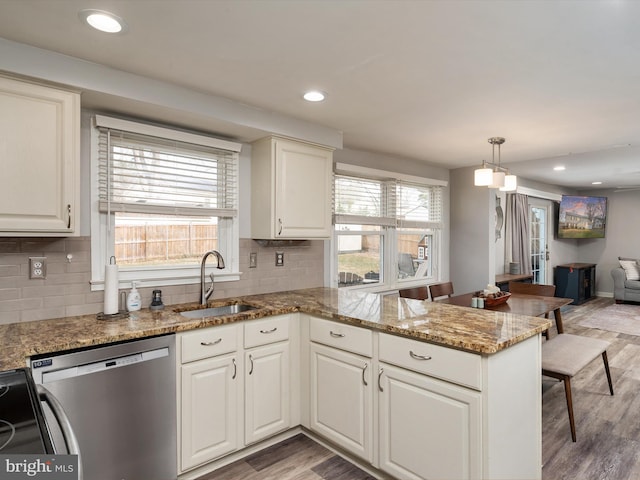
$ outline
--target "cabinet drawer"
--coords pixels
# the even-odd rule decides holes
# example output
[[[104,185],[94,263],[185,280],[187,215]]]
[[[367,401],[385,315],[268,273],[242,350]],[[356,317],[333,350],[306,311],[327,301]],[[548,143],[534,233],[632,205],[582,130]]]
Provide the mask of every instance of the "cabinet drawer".
[[[181,362],[186,363],[197,360],[235,351],[238,347],[237,340],[238,325],[230,325],[197,330],[183,334],[181,335]]]
[[[481,356],[427,343],[386,334],[379,334],[379,360],[421,373],[480,390],[482,386]]]
[[[315,342],[323,344],[368,357],[372,357],[373,343],[373,335],[371,330],[367,329],[315,318],[311,318],[310,325],[310,339]]]
[[[283,341],[289,339],[289,316],[277,316],[248,322],[244,326],[244,344],[245,348],[250,348],[262,345]]]

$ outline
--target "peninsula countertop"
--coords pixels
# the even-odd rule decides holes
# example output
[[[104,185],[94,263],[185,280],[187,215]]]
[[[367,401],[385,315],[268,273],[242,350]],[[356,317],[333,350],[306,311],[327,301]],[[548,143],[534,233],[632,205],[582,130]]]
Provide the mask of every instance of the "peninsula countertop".
[[[24,367],[29,356],[63,351],[164,334],[283,314],[298,312],[411,338],[479,354],[493,354],[546,330],[552,325],[547,319],[449,305],[356,291],[328,288],[307,289],[229,298],[210,301],[209,307],[239,303],[253,305],[256,309],[225,316],[191,319],[180,315],[180,311],[203,308],[196,303],[166,306],[161,312],[144,309],[131,313],[129,318],[107,321],[97,320],[96,314],[0,325],[0,370]]]

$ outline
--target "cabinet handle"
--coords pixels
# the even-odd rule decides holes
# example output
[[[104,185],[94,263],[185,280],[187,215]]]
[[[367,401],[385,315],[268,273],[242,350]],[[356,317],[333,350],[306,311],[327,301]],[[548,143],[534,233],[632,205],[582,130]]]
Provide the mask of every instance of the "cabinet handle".
[[[416,354],[412,351],[408,352],[410,353],[411,358],[418,360],[430,360],[433,358],[430,356],[425,356]]]
[[[368,367],[368,363],[365,362],[362,372],[362,379],[364,386],[368,386],[368,383],[366,382],[365,373]]]
[[[68,220],[67,229],[70,229],[71,227],[71,206],[69,203],[67,206],[68,216]]]
[[[260,333],[264,334],[268,334],[273,333],[276,331],[277,331],[277,327],[275,327],[270,330],[260,330]]]
[[[249,376],[250,375],[251,375],[253,371],[254,368],[254,364],[253,359],[251,353],[249,356],[250,364]]]
[[[279,227],[278,235],[281,235],[283,226],[282,219],[280,218],[278,219]]]
[[[381,384],[381,378],[383,374],[384,371],[383,368],[380,368],[378,376],[378,388],[380,392],[382,392],[384,391]]]
[[[222,340],[222,338],[220,338],[214,341],[205,342],[201,342],[199,343],[203,346],[211,346],[219,344]]]
[[[232,362],[234,369],[232,377],[232,379],[235,379],[237,374],[237,367],[236,363],[235,358],[232,358]]]
[[[333,337],[337,338],[341,338],[345,337],[345,334],[337,333],[330,331],[330,335]]]

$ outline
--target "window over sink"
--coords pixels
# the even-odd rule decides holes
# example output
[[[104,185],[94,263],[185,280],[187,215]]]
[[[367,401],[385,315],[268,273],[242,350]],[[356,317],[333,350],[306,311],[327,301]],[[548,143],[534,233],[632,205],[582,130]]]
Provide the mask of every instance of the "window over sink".
[[[226,268],[221,272],[216,272],[216,281],[234,280],[238,278],[239,231],[238,226],[238,168],[240,144],[196,134],[114,118],[96,115],[92,132],[92,261],[92,290],[102,289],[105,265],[113,255],[120,268],[120,281],[126,284],[131,281],[148,281],[155,286],[194,283],[200,279],[200,260],[206,251],[216,249],[224,256]]]

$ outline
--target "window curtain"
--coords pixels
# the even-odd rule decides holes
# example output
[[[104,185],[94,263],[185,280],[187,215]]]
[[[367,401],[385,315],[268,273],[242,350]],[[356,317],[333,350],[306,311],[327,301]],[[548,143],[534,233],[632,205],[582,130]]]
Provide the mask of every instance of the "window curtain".
[[[508,245],[510,252],[511,262],[518,262],[520,266],[520,273],[525,274],[532,274],[531,263],[530,234],[530,225],[528,199],[527,194],[507,194],[507,223],[509,230],[509,240]]]

